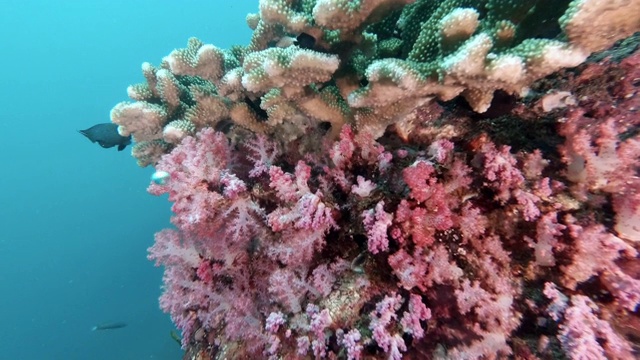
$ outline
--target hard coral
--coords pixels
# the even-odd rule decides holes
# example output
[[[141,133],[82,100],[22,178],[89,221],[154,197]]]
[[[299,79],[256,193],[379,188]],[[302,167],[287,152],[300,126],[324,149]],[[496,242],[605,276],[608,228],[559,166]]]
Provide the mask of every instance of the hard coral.
[[[418,108],[435,99],[450,100],[461,94],[476,112],[485,112],[490,106],[496,90],[518,95],[525,93],[532,82],[560,69],[579,65],[593,51],[604,49],[615,41],[640,29],[640,4],[635,0],[617,0],[612,4],[597,0],[562,1],[554,6],[544,0],[522,2],[497,0],[468,1],[398,0],[331,0],[313,1],[261,0],[260,13],[250,18],[255,33],[250,45],[226,50],[190,38],[187,48],[174,50],[157,69],[145,62],[143,72],[147,82],[129,87],[129,96],[137,102],[117,104],[111,115],[123,135],[132,134],[138,144],[134,151],[142,166],[155,163],[182,138],[206,127],[221,127],[230,122],[240,128],[269,135],[283,142],[324,135],[323,124],[331,124],[329,139],[336,139],[344,123],[355,124],[359,131],[368,131],[376,138],[382,136],[387,125],[415,120]],[[310,44],[296,44],[286,39],[303,35],[312,39]],[[183,121],[181,127],[190,130],[180,132],[164,130],[177,120]],[[542,31],[540,23],[550,27],[551,31]]]

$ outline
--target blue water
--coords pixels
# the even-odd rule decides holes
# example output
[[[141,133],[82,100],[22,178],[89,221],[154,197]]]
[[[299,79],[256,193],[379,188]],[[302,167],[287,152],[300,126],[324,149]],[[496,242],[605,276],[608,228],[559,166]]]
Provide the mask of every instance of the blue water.
[[[3,0],[0,18],[0,359],[83,359],[181,359],[180,347],[168,336],[173,327],[168,317],[158,309],[162,271],[146,259],[146,249],[152,244],[154,232],[169,225],[170,205],[165,198],[155,198],[145,192],[152,169],[139,169],[130,155],[130,147],[121,152],[94,145],[75,131],[108,120],[110,108],[126,98],[126,86],[143,80],[139,66],[146,60],[156,65],[174,48],[183,47],[191,35],[221,47],[248,43],[251,33],[244,20],[247,12],[257,12],[257,1],[134,0],[100,1]],[[122,329],[98,332],[89,331],[96,323],[124,320],[129,325]]]

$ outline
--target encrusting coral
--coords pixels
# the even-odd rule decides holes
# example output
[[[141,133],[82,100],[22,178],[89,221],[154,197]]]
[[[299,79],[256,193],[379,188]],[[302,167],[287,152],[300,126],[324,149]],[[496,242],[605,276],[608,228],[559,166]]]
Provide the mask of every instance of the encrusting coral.
[[[246,17],[254,35],[248,45],[221,49],[192,38],[185,49],[175,50],[157,67],[144,63],[145,83],[128,87],[132,101],[116,105],[111,114],[122,135],[132,135],[136,143],[132,151],[141,166],[153,165],[164,178],[148,187],[152,195],[169,194],[175,228],[157,233],[149,258],[166,267],[160,304],[181,330],[187,354],[201,358],[479,359],[518,358],[631,359],[638,355],[640,287],[640,80],[640,41],[631,34],[640,30],[640,0],[441,0],[260,0],[258,13]],[[605,50],[622,38],[626,41],[588,61],[589,54]]]

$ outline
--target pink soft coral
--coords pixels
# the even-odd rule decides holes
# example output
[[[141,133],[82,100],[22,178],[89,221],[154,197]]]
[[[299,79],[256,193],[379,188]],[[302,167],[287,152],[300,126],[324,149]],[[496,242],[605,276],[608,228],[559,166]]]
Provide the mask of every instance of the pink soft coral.
[[[459,359],[548,357],[561,347],[568,356],[631,356],[629,344],[612,324],[633,318],[640,300],[636,231],[639,202],[637,112],[632,111],[636,86],[624,76],[611,90],[617,100],[578,95],[573,107],[556,110],[560,116],[539,116],[534,107],[519,103],[508,117],[525,114],[518,121],[546,128],[545,138],[517,143],[515,134],[498,128],[503,119],[474,119],[452,107],[440,110],[438,121],[418,111],[412,123],[397,124],[379,141],[360,129],[343,126],[337,141],[331,142],[311,130],[296,142],[271,143],[277,136],[258,136],[236,126],[225,135],[206,129],[186,139],[158,163],[157,168],[171,173],[169,184],[149,187],[154,194],[168,193],[175,213],[172,221],[178,229],[159,232],[148,256],[166,267],[161,305],[183,331],[185,343],[202,345],[210,355],[240,358],[295,357],[399,358],[403,355]],[[477,123],[482,123],[487,133],[477,134]],[[540,340],[538,348],[528,345],[533,338]],[[562,144],[559,157],[553,149]]]

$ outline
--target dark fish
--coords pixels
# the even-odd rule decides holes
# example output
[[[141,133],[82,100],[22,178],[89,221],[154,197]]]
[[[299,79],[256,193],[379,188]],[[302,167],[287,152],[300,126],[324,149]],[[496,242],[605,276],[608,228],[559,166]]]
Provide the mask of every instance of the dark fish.
[[[313,36],[303,32],[298,35],[294,44],[298,46],[303,49],[313,49],[315,44],[316,40]]]
[[[102,123],[93,126],[85,130],[79,130],[79,132],[93,142],[97,142],[102,148],[110,148],[118,145],[118,151],[125,149],[127,145],[131,144],[131,136],[125,137],[120,135],[117,129],[118,125],[111,123]]]
[[[260,118],[261,122],[266,120],[268,119],[268,115],[267,111],[266,111],[260,107],[259,102],[260,104],[260,99],[255,99],[256,103],[247,97],[245,97],[244,101]]]
[[[99,324],[93,327],[91,331],[106,330],[111,330],[116,329],[123,328],[127,326],[127,324],[123,322],[115,322],[111,323],[107,323]]]

